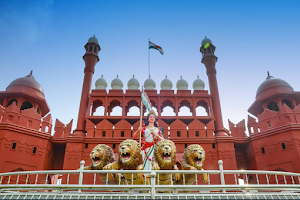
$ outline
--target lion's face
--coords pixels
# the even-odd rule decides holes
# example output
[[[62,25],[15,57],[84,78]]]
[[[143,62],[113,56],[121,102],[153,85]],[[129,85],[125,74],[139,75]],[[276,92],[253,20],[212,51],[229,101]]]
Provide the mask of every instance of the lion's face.
[[[140,153],[140,149],[139,145],[135,140],[127,139],[120,144],[118,149],[119,161],[123,167],[133,167],[138,165],[141,164],[142,160],[142,157]]]
[[[176,147],[174,143],[172,141],[168,140],[163,140],[159,142],[156,145],[154,153],[156,161],[157,161],[160,168],[164,169],[172,167],[176,162]]]
[[[114,161],[115,159],[115,157],[112,148],[108,146],[103,144],[99,144],[92,150],[90,154],[90,159],[91,157],[93,167],[97,169],[103,168],[105,165],[110,163]]]
[[[184,155],[188,162],[188,164],[198,169],[202,169],[203,167],[204,162],[205,158],[205,152],[203,148],[199,145],[195,144],[188,146],[185,150]]]

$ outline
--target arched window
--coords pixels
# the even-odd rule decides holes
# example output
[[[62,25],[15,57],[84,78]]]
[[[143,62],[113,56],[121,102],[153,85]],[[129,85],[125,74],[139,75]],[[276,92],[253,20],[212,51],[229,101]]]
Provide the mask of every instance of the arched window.
[[[135,100],[130,100],[127,104],[127,106],[125,108],[125,112],[127,116],[140,116],[140,109],[137,101]]]
[[[175,112],[173,103],[169,100],[165,100],[162,104],[161,108],[162,112],[161,111],[161,116],[176,116],[176,113]]]
[[[6,107],[10,106],[14,101],[17,106],[17,100],[16,99],[12,99],[7,103]]]
[[[184,100],[180,102],[178,116],[191,116],[193,115],[191,111],[192,111],[192,107],[190,102],[186,100]]]
[[[267,107],[269,110],[275,111],[279,111],[279,108],[276,102],[273,101],[269,103]]]
[[[91,116],[104,116],[105,108],[103,105],[103,102],[100,100],[97,100],[93,101],[93,102],[91,106]]]
[[[206,102],[203,100],[197,102],[196,112],[196,116],[210,116],[209,106],[208,106],[207,102]]]
[[[24,101],[26,102],[23,102],[21,107],[20,110],[23,110],[32,108],[34,106],[28,101]]]
[[[92,52],[93,49],[91,45],[89,48],[90,53],[91,52]]]
[[[97,53],[97,49],[98,48],[94,47],[94,52]]]
[[[116,100],[112,100],[114,101],[111,101],[108,107],[108,116],[122,116],[122,109],[120,101]]]
[[[292,109],[293,109],[293,107],[291,101],[287,99],[285,99],[282,101],[282,105],[285,104]]]

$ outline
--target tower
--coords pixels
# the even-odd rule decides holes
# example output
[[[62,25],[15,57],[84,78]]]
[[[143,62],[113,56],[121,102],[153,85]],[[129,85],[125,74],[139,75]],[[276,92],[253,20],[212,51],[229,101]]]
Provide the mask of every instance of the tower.
[[[201,51],[203,57],[201,62],[205,65],[207,71],[207,75],[209,80],[209,84],[210,90],[212,97],[213,110],[215,119],[215,135],[218,136],[229,136],[225,133],[224,129],[221,109],[220,100],[217,81],[215,63],[217,62],[217,58],[214,54],[214,52],[216,48],[212,43],[212,41],[206,37],[202,40],[201,44],[200,53]]]
[[[84,75],[85,73],[84,78],[80,104],[78,118],[76,131],[75,129],[73,136],[80,137],[84,137],[86,132],[85,129],[85,117],[88,110],[88,97],[91,87],[92,81],[92,77],[94,73],[96,63],[99,61],[98,53],[101,49],[99,45],[98,40],[94,34],[94,36],[90,38],[85,46],[86,52],[83,58],[85,62]]]

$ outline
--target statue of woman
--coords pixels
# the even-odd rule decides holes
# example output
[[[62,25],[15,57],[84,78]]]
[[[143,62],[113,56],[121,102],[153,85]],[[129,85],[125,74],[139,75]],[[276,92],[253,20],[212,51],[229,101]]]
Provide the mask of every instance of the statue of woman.
[[[154,158],[154,144],[164,139],[160,128],[158,124],[157,119],[155,112],[152,109],[148,114],[143,127],[139,127],[137,131],[133,134],[133,138],[135,138],[139,137],[139,133],[142,133],[143,135],[142,143],[141,144],[142,154],[144,162],[143,164],[144,168],[142,169],[147,170],[151,170],[152,166],[152,162]]]

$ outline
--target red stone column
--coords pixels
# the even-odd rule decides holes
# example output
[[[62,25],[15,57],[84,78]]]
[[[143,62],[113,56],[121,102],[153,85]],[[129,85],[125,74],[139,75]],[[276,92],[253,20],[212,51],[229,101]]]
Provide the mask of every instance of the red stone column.
[[[77,126],[76,130],[74,131],[73,136],[80,137],[84,137],[86,132],[85,129],[85,119],[86,115],[89,110],[88,105],[88,97],[91,89],[92,79],[94,72],[96,63],[99,61],[98,52],[101,50],[99,45],[97,43],[91,42],[90,44],[90,39],[89,42],[85,45],[86,51],[87,49],[85,56],[84,54],[83,58],[85,62],[84,74],[85,72],[82,90],[81,98],[78,117]],[[98,48],[96,52],[95,53],[94,48]]]
[[[213,55],[208,55],[210,56],[204,56],[202,60],[202,62],[205,66],[207,70],[207,73],[209,82],[210,92],[212,96],[213,112],[215,119],[215,135],[218,136],[229,136],[225,133],[224,129],[222,115],[218,87],[216,75],[216,71],[215,64],[217,60],[217,57]]]

